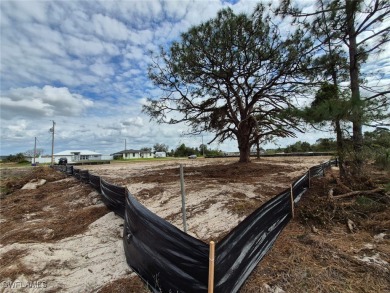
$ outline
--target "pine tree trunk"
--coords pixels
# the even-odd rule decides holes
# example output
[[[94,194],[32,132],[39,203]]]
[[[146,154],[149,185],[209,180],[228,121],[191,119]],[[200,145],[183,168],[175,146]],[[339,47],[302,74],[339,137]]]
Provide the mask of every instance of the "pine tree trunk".
[[[249,134],[249,127],[244,125],[241,125],[237,138],[238,142],[238,146],[240,154],[240,158],[239,161],[241,163],[246,163],[250,162],[250,153]]]
[[[349,42],[350,81],[351,85],[352,118],[353,128],[353,145],[354,155],[353,162],[354,160],[353,173],[356,175],[361,175],[363,167],[362,151],[363,149],[362,122],[363,111],[362,106],[362,102],[360,97],[359,80],[359,69],[357,57],[358,50],[357,45],[355,26],[354,22],[355,18],[355,14],[357,7],[357,1],[346,0],[346,6],[347,26]]]
[[[345,178],[346,174],[344,166],[344,146],[342,132],[340,122],[341,121],[337,119],[335,122],[336,138],[337,147],[337,151],[339,163],[340,177],[341,179]]]
[[[250,147],[242,147],[244,148],[239,148],[240,153],[240,157],[239,162],[242,163],[246,163],[250,162]]]

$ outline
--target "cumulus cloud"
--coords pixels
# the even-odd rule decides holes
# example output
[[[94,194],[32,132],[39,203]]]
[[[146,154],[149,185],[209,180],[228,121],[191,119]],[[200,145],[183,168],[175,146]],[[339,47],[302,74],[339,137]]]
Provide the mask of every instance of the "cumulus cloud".
[[[94,30],[98,36],[100,36],[104,38],[108,38],[114,40],[125,40],[128,38],[129,32],[126,26],[121,22],[113,18],[100,14],[94,14],[92,17],[92,21],[94,29]]]
[[[49,117],[56,116],[79,116],[84,110],[93,105],[93,101],[89,100],[78,94],[71,93],[68,88],[58,88],[51,86],[45,86],[41,88],[34,86],[33,87],[19,88],[9,90],[5,95],[1,97],[1,115],[2,119],[12,119],[19,117],[39,118],[43,116]]]
[[[14,133],[16,132],[17,133],[23,132],[25,131],[27,127],[27,123],[25,119],[21,119],[23,120],[16,121],[14,124],[10,124],[5,127],[10,131]]]
[[[127,126],[142,126],[144,125],[143,120],[141,117],[136,117],[132,118],[129,118],[122,121],[121,120],[122,125]]]
[[[98,0],[94,1],[45,1],[31,0],[27,1],[0,1],[1,99],[1,123],[2,147],[12,151],[24,149],[23,138],[45,137],[46,143],[50,143],[48,120],[55,118],[58,129],[58,140],[62,146],[90,148],[92,141],[98,149],[120,148],[124,138],[132,138],[133,148],[152,145],[156,142],[177,146],[180,141],[190,144],[195,140],[180,138],[180,134],[186,130],[184,125],[156,125],[140,112],[147,97],[158,98],[162,92],[154,86],[147,76],[147,68],[150,61],[150,51],[158,54],[160,46],[168,46],[190,27],[201,23],[216,15],[217,11],[225,7],[230,7],[237,12],[251,13],[259,1],[250,0],[170,1],[161,0],[117,1]],[[387,46],[382,53],[369,59],[365,67],[371,74],[367,80],[376,86],[386,86],[390,78],[388,73],[390,50]],[[312,1],[299,1],[303,9],[311,10]],[[289,26],[281,26],[281,31],[288,31]],[[379,29],[389,24],[385,22]],[[378,83],[378,76],[382,78]]]
[[[97,62],[93,64],[90,66],[90,70],[95,74],[99,76],[110,76],[114,74],[114,69],[112,65],[103,63],[102,61],[97,61]]]

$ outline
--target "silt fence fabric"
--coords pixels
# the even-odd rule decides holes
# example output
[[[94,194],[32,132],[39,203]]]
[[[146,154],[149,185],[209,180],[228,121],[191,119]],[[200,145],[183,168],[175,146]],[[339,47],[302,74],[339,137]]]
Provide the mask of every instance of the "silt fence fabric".
[[[316,166],[312,167],[309,169],[310,175],[311,178],[315,177],[322,176],[324,171],[323,170],[323,166],[321,165]]]
[[[292,184],[292,188],[294,203],[298,203],[300,201],[301,197],[306,191],[309,187],[309,174],[308,172],[298,179]]]
[[[124,218],[125,210],[126,187],[122,187],[111,184],[102,179],[101,180],[101,191],[103,202],[113,211],[118,215],[123,218]]]
[[[75,178],[80,180],[80,169],[78,169],[74,168],[73,170],[73,174]]]
[[[87,170],[80,170],[79,174],[80,176],[80,180],[84,182],[85,183],[89,183],[89,171]]]
[[[218,243],[216,247],[215,278],[215,292],[237,292],[250,274],[259,262],[269,250],[283,229],[287,224],[291,218],[291,208],[290,191],[285,191],[275,197],[263,205],[246,218]]]
[[[128,192],[126,199],[126,209],[123,241],[127,262],[132,269],[147,283],[149,288],[154,292],[207,292],[208,272],[208,258],[209,248],[207,244],[183,232],[165,220],[153,213],[142,205]]]
[[[125,187],[116,186],[107,182],[100,177],[78,169],[72,168],[71,172],[77,178],[85,182],[89,182],[102,196],[102,200],[108,207],[125,220],[123,241],[126,259],[128,264],[145,282],[153,292],[207,292],[208,281],[209,246],[203,242],[183,232],[167,221],[159,217],[138,202]],[[338,161],[334,160],[311,168],[287,189],[264,204],[253,212],[216,244],[215,275],[215,283],[214,292],[221,293],[238,291],[256,266],[270,249],[277,238],[292,217],[293,205],[299,201],[304,193],[309,187],[310,178],[324,175],[324,170]],[[68,167],[57,169],[69,174]]]
[[[101,193],[100,176],[92,175],[94,174],[89,174],[89,182],[92,186],[97,192]]]
[[[65,171],[67,175],[73,175],[73,166],[66,166],[66,167]]]

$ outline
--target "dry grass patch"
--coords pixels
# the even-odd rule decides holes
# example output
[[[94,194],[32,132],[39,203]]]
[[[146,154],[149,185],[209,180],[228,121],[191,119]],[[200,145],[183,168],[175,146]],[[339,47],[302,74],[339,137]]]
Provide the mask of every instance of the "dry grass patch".
[[[132,276],[118,279],[113,282],[106,285],[97,292],[99,293],[147,293],[151,292],[147,289],[147,287],[141,280],[138,276]]]

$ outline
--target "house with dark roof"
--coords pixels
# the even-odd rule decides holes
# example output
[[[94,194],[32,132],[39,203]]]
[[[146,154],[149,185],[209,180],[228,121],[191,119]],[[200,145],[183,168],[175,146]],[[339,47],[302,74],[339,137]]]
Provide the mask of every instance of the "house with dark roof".
[[[145,151],[129,149],[130,150],[125,150],[118,152],[112,154],[112,155],[114,158],[115,159],[128,159],[147,158],[154,158],[154,154],[150,151]]]

